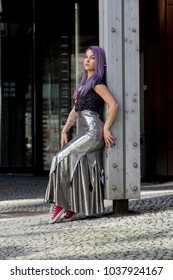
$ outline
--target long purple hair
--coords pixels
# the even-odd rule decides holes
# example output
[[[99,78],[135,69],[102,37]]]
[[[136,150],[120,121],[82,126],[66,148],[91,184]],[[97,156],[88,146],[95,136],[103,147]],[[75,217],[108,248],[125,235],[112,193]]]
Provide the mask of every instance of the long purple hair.
[[[73,96],[74,98],[74,100],[80,91],[81,96],[85,94],[95,86],[96,82],[100,80],[104,80],[105,78],[106,61],[106,57],[104,49],[98,46],[90,46],[86,49],[85,54],[89,49],[93,51],[93,53],[95,60],[95,71],[93,75],[87,80],[87,72],[84,68],[84,65],[82,71],[82,76],[81,80],[78,85],[75,91]]]

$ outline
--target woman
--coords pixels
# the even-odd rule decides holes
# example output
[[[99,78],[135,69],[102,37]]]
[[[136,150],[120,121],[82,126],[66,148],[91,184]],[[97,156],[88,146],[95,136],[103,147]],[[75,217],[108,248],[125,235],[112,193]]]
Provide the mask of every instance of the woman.
[[[116,117],[118,109],[118,103],[110,92],[105,83],[104,76],[105,78],[106,59],[104,50],[98,46],[89,46],[86,51],[83,62],[83,73],[82,78],[74,94],[74,106],[69,115],[61,133],[61,149],[53,158],[45,198],[45,202],[53,203],[53,207],[52,216],[49,222],[52,223],[63,219],[70,222],[77,213],[88,215],[99,213],[104,211],[103,194],[103,184],[101,175],[103,171],[102,158],[102,150],[105,143],[107,147],[115,145],[115,139],[110,131],[111,126]],[[78,124],[78,135],[68,143],[67,132],[77,120]],[[100,111],[105,102],[108,106],[108,114],[104,125],[100,118]]]

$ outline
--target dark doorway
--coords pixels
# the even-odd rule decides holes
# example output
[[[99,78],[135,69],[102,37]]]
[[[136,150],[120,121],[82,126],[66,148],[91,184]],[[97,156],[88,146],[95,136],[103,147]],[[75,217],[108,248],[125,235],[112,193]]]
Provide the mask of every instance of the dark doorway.
[[[146,178],[151,179],[161,178],[165,179],[173,176],[173,108],[173,85],[172,81],[173,71],[173,57],[172,53],[173,43],[173,0],[152,0],[150,1],[140,0],[140,17],[141,51],[144,55],[144,88],[141,90],[144,102],[143,107],[145,111],[141,113],[144,115],[143,131],[145,148],[144,158],[145,157]]]

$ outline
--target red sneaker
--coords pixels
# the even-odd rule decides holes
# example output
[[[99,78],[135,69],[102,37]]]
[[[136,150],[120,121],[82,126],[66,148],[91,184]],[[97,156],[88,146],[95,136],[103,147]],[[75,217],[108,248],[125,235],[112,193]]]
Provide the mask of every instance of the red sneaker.
[[[71,211],[67,210],[65,216],[64,214],[64,219],[67,221],[71,221],[74,217],[74,216],[78,215],[73,211]]]
[[[50,223],[55,223],[61,216],[65,211],[67,209],[62,208],[61,206],[57,206],[55,205],[53,209],[53,213],[51,218],[49,222]]]

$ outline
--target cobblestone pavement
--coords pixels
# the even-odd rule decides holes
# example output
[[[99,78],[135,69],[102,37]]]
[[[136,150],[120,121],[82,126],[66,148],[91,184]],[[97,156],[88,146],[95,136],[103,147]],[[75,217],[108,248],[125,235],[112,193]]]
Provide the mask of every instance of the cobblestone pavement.
[[[100,260],[127,259],[132,260],[137,259],[141,260],[145,259],[152,260],[173,260],[173,182],[162,184],[142,184],[141,189],[141,199],[137,200],[129,200],[129,213],[122,215],[112,215],[112,201],[106,200],[105,203],[106,210],[104,214],[90,217],[76,216],[75,221],[48,224],[48,216],[49,206],[43,200],[48,177],[36,177],[27,175],[23,176],[11,175],[0,175],[0,259],[3,260],[69,260]]]

